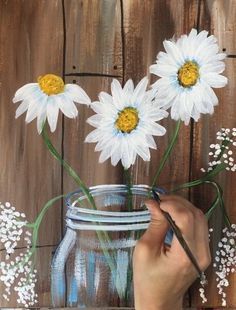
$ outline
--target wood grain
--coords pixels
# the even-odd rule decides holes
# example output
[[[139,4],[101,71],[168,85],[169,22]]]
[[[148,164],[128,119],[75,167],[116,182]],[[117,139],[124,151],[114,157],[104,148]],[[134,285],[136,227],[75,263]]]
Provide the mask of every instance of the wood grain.
[[[26,213],[27,219],[32,221],[43,206],[49,199],[59,194],[61,189],[60,180],[60,174],[61,168],[50,155],[43,144],[41,137],[38,135],[35,122],[26,126],[24,119],[25,115],[15,121],[15,111],[17,106],[12,104],[12,99],[16,90],[25,84],[36,80],[38,76],[50,72],[61,74],[62,44],[61,10],[59,1],[22,1],[0,1],[0,74],[0,122],[1,126],[0,135],[1,146],[0,151],[0,200],[9,201],[19,210]],[[60,240],[60,209],[55,207],[49,213],[42,226],[39,244],[54,244]],[[61,132],[59,123],[57,132],[53,139],[56,145],[60,148]]]
[[[178,37],[181,33],[186,33],[197,24],[198,10],[198,1],[141,1],[134,0],[132,1],[124,1],[124,20],[125,42],[125,81],[132,77],[136,83],[144,76],[149,74],[149,66],[155,62],[157,53],[163,49],[162,43],[164,39],[169,39],[174,36]],[[178,141],[170,158],[165,167],[157,185],[162,187],[169,191],[178,185],[188,181],[189,177],[190,152],[191,140],[191,128],[182,124]],[[147,163],[143,161],[139,158],[132,170],[133,178],[135,184],[151,184],[161,158],[170,141],[171,136],[175,129],[176,123],[169,118],[162,121],[163,126],[167,129],[167,134],[163,137],[156,138],[158,149],[151,152],[151,161]],[[186,294],[184,305],[189,306],[188,294]],[[157,78],[151,75],[151,81],[154,82]],[[183,194],[187,198],[189,194],[186,190]],[[180,20],[179,16],[185,17]]]
[[[83,72],[92,73],[108,74],[112,76],[122,77],[120,21],[120,14],[119,1],[114,0],[108,1],[103,0],[99,1],[72,1],[65,1],[67,43],[66,48],[66,72],[79,73]],[[76,170],[87,185],[107,184],[118,183],[122,182],[121,170],[118,167],[114,168],[108,160],[102,164],[98,163],[99,153],[94,152],[95,144],[85,144],[84,140],[87,134],[95,129],[86,123],[87,118],[95,112],[85,106],[79,106],[80,113],[79,118],[75,121],[65,120],[64,133],[64,154],[66,158]],[[90,77],[76,77],[70,76],[65,78],[67,82],[75,82],[82,86],[93,100],[98,100],[98,95],[100,91],[105,91],[110,93],[110,84],[113,78],[92,76]],[[64,172],[64,192],[70,192],[78,187]]]
[[[136,83],[143,77],[149,74],[149,66],[155,62],[157,53],[164,50],[162,43],[164,39],[169,39],[174,36],[178,36],[184,32],[188,32],[197,22],[197,1],[140,1],[135,0],[131,1],[124,1],[124,18],[125,40],[125,80],[132,77]],[[163,187],[168,191],[175,186],[188,180],[189,173],[190,141],[190,127],[182,125],[180,132],[180,138],[174,150],[173,155],[168,161],[157,185]],[[167,130],[167,134],[163,137],[157,137],[156,139],[158,150],[151,152],[151,161],[146,164],[143,160],[139,158],[133,170],[134,183],[151,184],[161,158],[170,140],[171,136],[175,129],[176,123],[169,118],[161,122]],[[152,74],[151,82],[155,81],[156,77]],[[188,197],[188,191],[184,194]],[[179,16],[185,17],[180,19]]]
[[[200,122],[195,124],[194,129],[193,159],[192,162],[192,179],[200,177],[200,167],[207,167],[209,145],[216,142],[215,136],[217,131],[222,127],[227,128],[232,128],[236,126],[235,116],[236,114],[236,108],[234,103],[235,99],[236,86],[236,59],[230,58],[226,60],[226,68],[224,75],[228,77],[229,83],[225,88],[216,90],[216,93],[219,99],[219,104],[216,108],[213,117],[205,116]],[[231,26],[235,20],[236,1],[215,1],[208,1],[202,2],[200,21],[200,28],[208,30],[218,38],[220,50],[225,50],[227,54],[236,54],[235,44],[236,44],[235,36],[232,35],[235,25]],[[236,193],[234,189],[236,185],[236,179],[234,173],[230,172],[224,172],[216,179],[223,188],[226,207],[231,220],[234,224],[236,221]],[[215,192],[208,186],[193,189],[192,198],[196,205],[204,210],[207,209],[214,198]],[[221,306],[221,302],[220,297],[217,293],[215,277],[212,268],[209,268],[208,275],[209,283],[207,291],[208,301],[206,306],[217,307]],[[221,211],[217,209],[209,225],[216,228],[212,241],[212,252],[214,256],[220,236],[220,228],[224,226]],[[236,303],[235,286],[236,288],[236,273],[230,277],[230,284],[226,291],[227,295],[227,307],[234,307]],[[193,305],[200,306],[201,302],[196,287],[192,295]]]
[[[103,0],[99,1],[75,1],[65,1],[66,31],[66,35],[65,72],[74,74],[89,73],[91,76],[78,77],[74,76],[66,76],[66,82],[70,83],[75,82],[82,86],[87,92],[92,100],[98,100],[98,95],[101,90],[110,93],[110,84],[113,77],[96,76],[97,73],[103,75],[117,76],[120,80],[122,76],[122,58],[120,14],[120,10],[119,1],[114,0],[108,1]],[[95,144],[84,144],[85,136],[94,129],[86,123],[87,118],[95,112],[85,106],[79,106],[80,115],[77,121],[65,120],[64,127],[64,156],[78,172],[81,178],[88,186],[102,184],[122,183],[123,178],[121,166],[115,167],[111,166],[110,161],[100,164],[98,161],[100,154],[94,152]],[[63,184],[64,192],[69,192],[79,187],[64,172],[63,177]],[[99,291],[98,296],[104,301],[105,286],[104,289]],[[87,235],[87,232],[83,232],[82,238]],[[118,301],[112,305],[118,305]]]
[[[0,123],[0,139],[1,143],[0,152],[0,201],[9,201],[20,211],[25,213],[28,220],[33,221],[38,213],[46,202],[53,197],[59,195],[61,191],[61,168],[48,152],[43,144],[41,137],[38,135],[35,121],[26,126],[24,119],[25,115],[15,121],[15,107],[11,101],[16,90],[25,84],[35,81],[38,76],[49,72],[61,75],[62,69],[62,18],[61,1],[32,0],[14,0],[12,1],[0,1]],[[46,220],[42,224],[40,231],[39,245],[52,245],[58,243],[61,237],[60,228],[61,217],[60,202],[48,212]],[[41,248],[37,256],[39,264],[39,292],[41,305],[49,305],[49,294],[50,290],[49,283],[49,264],[51,250]],[[54,143],[59,149],[61,142],[61,130],[59,121],[57,132],[53,136]],[[17,305],[16,300],[12,296],[10,305],[13,307]],[[1,298],[0,307],[9,305]]]
[[[176,185],[198,177],[200,173],[199,169],[207,164],[208,145],[215,142],[215,132],[221,127],[236,127],[235,119],[236,111],[234,102],[236,83],[236,60],[232,56],[236,55],[235,27],[236,0],[147,0],[65,0],[0,0],[0,142],[0,201],[11,201],[18,210],[26,213],[28,219],[33,220],[46,201],[54,196],[74,190],[77,186],[47,151],[37,133],[35,121],[25,127],[24,116],[14,121],[15,107],[11,102],[14,92],[22,85],[36,80],[38,76],[49,72],[64,76],[67,83],[77,83],[83,87],[93,100],[97,100],[97,96],[100,91],[110,92],[111,76],[116,76],[123,83],[131,77],[136,83],[147,74],[149,65],[155,62],[156,54],[163,49],[162,41],[189,31],[193,26],[209,30],[218,37],[221,49],[226,51],[230,58],[226,60],[227,69],[225,73],[230,81],[226,88],[217,91],[220,103],[212,117],[203,117],[199,123],[189,127],[182,125],[179,140],[172,157],[167,164],[158,184],[169,190]],[[95,145],[83,143],[85,137],[93,128],[84,122],[93,112],[84,106],[79,106],[80,115],[77,120],[60,119],[56,133],[51,136],[56,147],[63,152],[65,158],[75,169],[88,186],[92,185],[123,182],[123,174],[121,166],[113,168],[108,160],[103,164],[98,163],[99,153],[94,152]],[[39,307],[50,307],[50,287],[49,280],[50,260],[54,245],[60,241],[63,231],[62,207],[59,202],[49,213],[41,228],[39,245],[46,248],[40,248],[37,257],[39,273]],[[140,158],[132,171],[135,183],[150,183],[161,156],[169,142],[169,137],[176,123],[168,119],[162,122],[168,130],[168,136],[157,139],[158,151],[152,152],[152,163],[144,163]],[[236,194],[234,190],[236,183],[234,175],[229,173],[221,175],[218,179],[223,186],[226,204],[231,220],[236,222]],[[206,210],[214,195],[205,187],[192,191],[191,196],[187,190],[181,194],[189,198],[200,208]],[[220,307],[220,302],[217,293],[212,269],[209,270],[208,302],[206,307]],[[231,280],[227,293],[228,306],[236,307],[235,289],[236,281],[235,275]],[[192,306],[202,307],[195,284],[191,292]],[[222,222],[219,210],[211,224],[220,227]],[[0,301],[0,306],[16,307],[16,301],[13,295],[10,304]],[[212,250],[215,249],[219,234],[214,234]],[[64,4],[65,24],[63,26],[63,2]],[[151,82],[156,79],[152,75]]]

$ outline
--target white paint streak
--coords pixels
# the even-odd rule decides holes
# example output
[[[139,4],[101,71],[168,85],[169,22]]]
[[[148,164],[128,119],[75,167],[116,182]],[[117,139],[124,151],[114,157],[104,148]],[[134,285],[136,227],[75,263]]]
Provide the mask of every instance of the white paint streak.
[[[126,292],[127,284],[127,275],[129,260],[129,256],[127,251],[119,250],[117,252],[117,265],[116,282],[116,286],[117,290],[122,297],[124,297]]]
[[[86,255],[81,249],[77,247],[76,249],[75,256],[75,263],[74,267],[75,271],[74,270],[75,274],[74,274],[76,279],[78,288],[86,288],[87,284],[86,269],[87,271],[86,264]]]

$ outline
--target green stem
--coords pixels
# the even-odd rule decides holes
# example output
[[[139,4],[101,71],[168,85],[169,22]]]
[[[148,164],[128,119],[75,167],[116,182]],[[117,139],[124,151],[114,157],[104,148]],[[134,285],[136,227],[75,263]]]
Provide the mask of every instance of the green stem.
[[[220,163],[222,164],[217,165],[214,169],[206,173],[202,178],[194,180],[195,181],[188,182],[181,185],[173,189],[171,192],[176,192],[182,189],[189,188],[195,186],[197,186],[204,183],[208,181],[211,182],[212,177],[218,174],[222,171],[225,170],[226,165],[224,163]]]
[[[188,183],[186,183],[171,191],[174,192],[178,191],[182,189],[189,188],[203,184],[209,184],[215,187],[215,188],[217,192],[217,196],[213,203],[206,213],[205,216],[206,214],[207,219],[209,219],[212,213],[218,204],[220,204],[226,224],[229,228],[231,225],[231,223],[226,211],[222,195],[223,193],[222,189],[219,184],[214,181],[207,180],[201,179],[199,179]]]
[[[211,206],[205,214],[206,217],[209,222],[209,220],[213,212],[217,206],[219,202],[219,197],[217,193],[217,196]]]
[[[58,160],[63,167],[64,167],[67,172],[75,181],[78,184],[82,191],[87,197],[93,208],[96,209],[96,206],[93,197],[90,193],[89,189],[87,188],[85,184],[77,174],[72,168],[61,156],[55,148],[49,138],[46,129],[44,124],[43,129],[41,134],[45,144],[50,152],[53,156],[54,158]]]
[[[32,242],[31,248],[28,254],[24,257],[23,261],[21,261],[16,265],[22,266],[28,261],[35,252],[36,250],[38,237],[38,233],[40,226],[41,223],[44,217],[44,216],[50,207],[58,200],[66,196],[64,195],[60,195],[50,200],[46,203],[34,222],[32,223],[28,223],[25,225],[27,228],[31,228],[33,229]]]
[[[151,186],[153,189],[158,182],[159,177],[170,155],[175,144],[176,144],[179,132],[181,123],[181,121],[180,119],[177,123],[174,133],[171,139],[171,141],[168,146],[164,153],[164,154],[161,160],[158,168],[154,176],[153,181]]]
[[[96,205],[94,199],[89,190],[81,179],[68,163],[63,159],[53,145],[49,138],[44,124],[42,132],[42,135],[44,142],[48,149],[55,159],[57,159],[67,172],[75,181],[79,186],[84,194],[87,196],[88,200],[91,204],[93,209],[96,210]],[[106,231],[96,231],[99,240],[102,246],[104,255],[106,257],[108,264],[111,269],[111,271],[114,270],[115,266],[113,262],[115,259],[109,252],[106,248],[104,241],[106,241],[108,245],[109,243],[110,245],[110,240],[109,236]],[[43,212],[37,219],[37,223],[35,224],[39,227],[40,224],[43,217],[45,213]],[[37,226],[36,227],[38,230]]]
[[[205,181],[205,183],[212,185],[216,190],[220,206],[221,206],[222,211],[226,225],[230,228],[231,227],[231,223],[226,211],[223,198],[223,191],[219,184],[218,183],[214,181],[215,182],[211,181]],[[208,211],[209,213],[209,210]]]
[[[180,190],[189,188],[203,184],[205,182],[201,179],[196,179],[198,180],[195,180],[191,182],[185,183],[177,187],[172,190],[171,189],[171,193],[174,193]]]
[[[131,174],[129,169],[124,169],[125,183],[126,181],[127,189],[127,195],[128,201],[127,203],[128,211],[132,211],[133,207],[132,202],[132,193],[131,186],[132,188]]]

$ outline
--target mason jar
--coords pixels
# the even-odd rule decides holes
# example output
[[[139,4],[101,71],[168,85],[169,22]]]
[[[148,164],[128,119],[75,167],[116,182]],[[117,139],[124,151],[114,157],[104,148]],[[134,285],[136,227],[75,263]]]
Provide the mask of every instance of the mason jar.
[[[80,190],[74,192],[69,194],[66,199],[67,212],[66,215],[66,232],[53,257],[51,271],[51,284],[52,304],[55,308],[64,306],[71,307],[134,307],[132,276],[132,256],[135,244],[147,228],[150,221],[150,214],[145,205],[145,201],[148,197],[152,197],[151,188],[145,185],[135,185],[130,188],[125,185],[100,185],[89,188],[91,194],[96,206],[96,210],[85,194]],[[168,231],[165,242],[170,244],[172,239],[172,232]],[[163,194],[163,190],[159,188],[155,190]]]

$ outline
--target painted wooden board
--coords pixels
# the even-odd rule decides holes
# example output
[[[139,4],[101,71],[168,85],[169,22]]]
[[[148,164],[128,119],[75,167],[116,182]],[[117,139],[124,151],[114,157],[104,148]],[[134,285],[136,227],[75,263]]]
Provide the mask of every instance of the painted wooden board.
[[[69,83],[76,83],[84,88],[93,101],[98,99],[98,95],[100,91],[110,92],[110,84],[114,76],[121,80],[122,73],[121,25],[120,6],[119,1],[114,0],[108,1],[73,1],[65,1],[65,25],[66,33],[65,68],[65,80]],[[73,167],[77,171],[81,178],[88,186],[102,184],[122,183],[123,181],[121,166],[116,167],[112,167],[109,161],[101,164],[98,161],[100,154],[94,152],[95,144],[84,144],[85,136],[94,129],[86,123],[87,118],[94,113],[90,108],[81,105],[79,108],[79,116],[75,121],[65,119],[63,130],[64,130],[64,157]],[[63,175],[63,192],[69,192],[78,188],[78,186],[65,172]],[[105,287],[99,286],[98,294],[97,298],[102,300],[103,293],[106,291]],[[83,239],[88,237],[89,241],[90,232],[83,232]],[[67,270],[70,270],[70,261],[67,265]],[[69,306],[70,302],[68,297],[67,303]]]
[[[62,69],[62,18],[61,1],[33,0],[14,0],[12,1],[0,1],[0,202],[10,201],[16,209],[26,214],[28,220],[33,221],[36,215],[46,202],[53,197],[59,195],[61,191],[61,168],[50,155],[43,144],[41,137],[38,135],[35,122],[26,126],[25,121],[25,115],[15,121],[15,111],[18,104],[14,106],[12,99],[16,90],[23,85],[37,80],[37,76],[50,72],[61,75]],[[38,259],[40,305],[50,305],[49,296],[50,292],[49,281],[49,262],[52,250],[45,246],[57,244],[61,237],[61,210],[60,202],[48,212],[47,219],[43,222],[40,232],[39,245],[46,247],[39,250]],[[59,120],[57,132],[53,135],[54,144],[60,148],[61,142],[61,128]],[[0,298],[0,306],[17,306],[16,299],[12,296],[10,305]],[[0,287],[0,294],[2,297],[2,286]]]
[[[24,118],[14,121],[15,108],[11,101],[16,89],[26,83],[36,80],[39,75],[50,72],[64,76],[67,83],[78,83],[87,91],[93,100],[97,100],[97,95],[101,90],[110,92],[110,84],[114,75],[123,82],[132,77],[136,82],[148,73],[148,66],[155,61],[155,57],[158,51],[163,50],[162,44],[163,40],[190,30],[193,26],[208,29],[219,38],[220,46],[232,57],[227,60],[227,75],[230,79],[229,85],[223,90],[218,91],[220,104],[212,118],[205,117],[192,128],[182,125],[179,143],[176,147],[172,160],[168,162],[159,184],[168,190],[177,184],[200,175],[199,169],[206,163],[209,143],[214,142],[215,132],[219,126],[227,127],[232,126],[236,127],[234,98],[236,81],[235,76],[236,69],[235,60],[232,56],[236,56],[235,25],[236,4],[234,0],[209,0],[205,1],[195,0],[161,0],[157,1],[125,0],[68,0],[64,1],[58,0],[16,0],[6,1],[0,0],[0,140],[4,148],[0,148],[0,201],[9,200],[32,220],[45,202],[53,196],[75,190],[77,186],[60,167],[46,150],[37,132],[35,123],[25,126]],[[79,106],[80,115],[77,120],[59,120],[57,131],[51,136],[58,149],[62,148],[65,158],[79,173],[82,179],[89,185],[123,182],[123,173],[120,166],[115,168],[108,161],[103,164],[98,163],[99,153],[94,153],[94,145],[83,144],[85,137],[93,128],[84,122],[93,113],[83,106]],[[63,232],[63,220],[60,203],[49,212],[41,230],[39,245],[46,248],[40,248],[38,256],[39,278],[39,306],[45,307],[50,306],[50,292],[49,275],[52,246],[59,241]],[[152,162],[148,164],[139,159],[132,172],[136,183],[149,183],[152,178],[157,164],[168,142],[167,136],[157,139],[159,151],[152,152]],[[232,220],[236,222],[234,186],[236,181],[233,175],[224,175],[219,179],[223,183],[227,207]],[[205,210],[213,196],[205,188],[193,192],[191,197],[197,206]],[[214,279],[209,277],[208,307],[220,307],[220,301],[216,293]],[[234,276],[228,291],[229,306],[235,307],[236,300],[234,295],[236,280]],[[192,305],[201,307],[196,286],[192,292]],[[175,123],[167,119],[163,125],[168,127],[169,132],[174,129]],[[16,301],[12,297],[11,307],[16,307]],[[65,24],[63,29],[63,8],[65,16]],[[0,307],[10,305],[3,303],[0,299]],[[190,196],[186,190],[182,195]],[[190,153],[190,145],[194,147]]]
[[[73,0],[65,2],[66,24],[66,52],[65,57],[66,61],[65,65],[66,79],[67,82],[76,82],[84,88],[93,101],[98,100],[98,95],[100,91],[110,92],[110,84],[114,75],[121,79],[122,73],[122,64],[120,24],[120,12],[119,1],[114,0],[108,1],[81,1]],[[73,121],[69,120],[65,120],[64,131],[64,154],[65,158],[76,170],[85,183],[89,186],[93,185],[118,183],[122,182],[122,175],[119,167],[113,168],[108,160],[102,164],[98,163],[99,153],[94,151],[95,144],[84,143],[86,135],[94,129],[94,128],[86,123],[87,118],[95,113],[90,109],[82,104],[79,108],[79,119]],[[78,185],[64,173],[63,178],[64,192],[68,192],[78,188]],[[81,74],[85,73],[85,76],[76,76],[76,73]],[[102,75],[110,75],[111,77],[107,77]],[[102,76],[96,76],[97,74]]]
[[[164,50],[162,43],[164,39],[169,39],[174,36],[178,36],[191,30],[191,28],[196,27],[198,18],[198,1],[141,1],[134,0],[132,1],[124,1],[124,27],[125,55],[124,53],[125,65],[124,73],[125,80],[132,78],[137,82],[145,75],[150,75],[148,69],[151,64],[155,63],[157,53]],[[180,184],[188,182],[189,178],[190,159],[191,153],[191,126],[186,126],[182,124],[179,135],[179,139],[177,144],[161,175],[157,186],[160,186],[169,191]],[[161,158],[165,150],[169,143],[177,123],[169,118],[161,122],[167,130],[167,134],[163,137],[159,137],[156,139],[158,150],[151,152],[151,161],[146,164],[143,160],[139,158],[132,171],[134,179],[134,183],[151,184]],[[184,304],[189,306],[188,294],[186,294]],[[155,82],[156,78],[152,74],[151,79],[151,83]],[[189,194],[186,190],[182,195],[188,198]],[[178,18],[183,15],[183,18]]]
[[[155,62],[157,53],[164,50],[162,43],[164,39],[170,39],[174,35],[178,36],[184,32],[189,30],[196,24],[197,16],[197,1],[141,1],[134,0],[132,1],[124,1],[124,17],[125,65],[125,81],[132,77],[136,83],[145,75],[149,75],[152,84],[157,78],[153,75],[149,74],[149,66]],[[188,146],[190,146],[190,128],[183,125],[180,132],[180,138],[173,153],[164,170],[157,185],[163,187],[168,191],[175,186],[188,180],[189,174],[189,163],[190,150]],[[167,134],[163,137],[158,137],[155,139],[157,143],[157,150],[151,152],[151,161],[147,163],[139,158],[133,170],[134,183],[151,184],[162,155],[168,144],[177,123],[169,118],[161,122],[167,130]],[[181,20],[179,16],[185,16]]]
[[[221,127],[228,128],[234,128],[236,125],[235,119],[236,115],[235,96],[236,90],[236,59],[231,57],[236,54],[236,40],[233,34],[235,23],[236,1],[206,1],[202,2],[200,16],[200,29],[207,29],[219,39],[220,50],[224,51],[230,56],[226,61],[226,68],[224,75],[228,77],[229,81],[228,85],[224,89],[215,90],[219,100],[219,105],[215,108],[215,112],[212,117],[203,117],[199,123],[194,125],[194,139],[193,148],[192,173],[192,178],[196,178],[200,176],[200,168],[207,165],[209,149],[209,144],[216,143],[215,134]],[[231,220],[234,224],[236,221],[236,191],[235,193],[236,180],[235,173],[231,172],[224,172],[216,179],[223,188],[226,207]],[[205,210],[214,199],[215,195],[214,191],[208,186],[194,189],[192,193],[192,198],[197,206]],[[221,301],[220,297],[217,293],[215,277],[211,267],[208,272],[208,277],[209,283],[207,291],[208,301],[206,306],[216,307],[221,305]],[[226,291],[227,295],[227,306],[231,307],[236,305],[236,273],[230,277],[230,284]],[[218,227],[218,231],[222,225],[222,213],[218,209],[209,226]],[[200,306],[201,302],[197,291],[196,286],[192,296],[192,304]],[[215,232],[212,242],[212,252],[215,253],[217,244],[221,235]]]
[[[61,188],[60,180],[61,168],[50,155],[43,144],[41,137],[38,135],[35,122],[26,126],[24,116],[15,121],[15,111],[18,105],[12,104],[12,99],[16,90],[25,84],[37,80],[38,76],[51,71],[61,75],[62,51],[62,33],[60,1],[32,1],[28,0],[24,1],[0,1],[0,103],[0,144],[0,201],[10,201],[19,210],[26,213],[27,218],[32,221],[43,206],[50,198],[60,194]],[[54,244],[60,239],[60,206],[50,211],[42,227],[39,241],[41,245]],[[53,137],[55,144],[60,148],[61,138],[60,121],[57,131]]]

